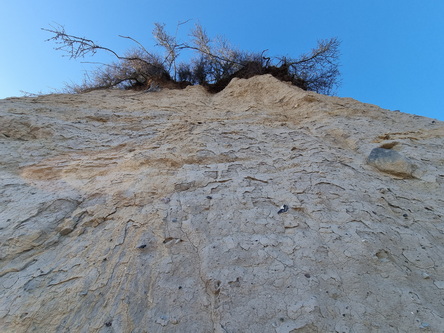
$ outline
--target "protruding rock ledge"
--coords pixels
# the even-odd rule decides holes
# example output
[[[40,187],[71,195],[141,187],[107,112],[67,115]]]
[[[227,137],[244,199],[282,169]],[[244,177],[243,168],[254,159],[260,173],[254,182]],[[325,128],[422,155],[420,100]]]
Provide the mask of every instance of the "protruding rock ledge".
[[[392,149],[380,148],[374,148],[371,152],[367,159],[367,163],[373,166],[382,172],[401,178],[414,178],[413,174],[416,168],[416,166],[407,158],[400,153]]]

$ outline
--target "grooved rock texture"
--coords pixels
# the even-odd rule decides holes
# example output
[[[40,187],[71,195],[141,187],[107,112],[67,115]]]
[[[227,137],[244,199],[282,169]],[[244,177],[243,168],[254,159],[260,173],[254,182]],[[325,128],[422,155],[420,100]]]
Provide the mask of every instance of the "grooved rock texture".
[[[279,332],[442,332],[444,325],[444,123],[430,119],[386,110],[346,98],[329,97],[303,91],[266,75],[246,80],[236,79],[221,93],[209,96],[201,87],[145,93],[109,90],[77,95],[48,95],[35,98],[11,98],[0,101],[0,332]],[[411,178],[401,179],[367,163],[373,148],[389,149],[404,156],[412,166]]]

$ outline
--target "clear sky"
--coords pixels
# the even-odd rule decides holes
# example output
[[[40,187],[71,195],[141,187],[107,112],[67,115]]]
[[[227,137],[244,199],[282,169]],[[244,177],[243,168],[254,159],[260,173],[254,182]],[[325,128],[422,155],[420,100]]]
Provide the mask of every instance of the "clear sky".
[[[92,65],[62,57],[60,52],[53,50],[54,44],[44,41],[52,35],[40,29],[57,23],[65,26],[67,33],[87,37],[120,53],[133,46],[129,40],[118,38],[118,34],[131,36],[139,41],[149,49],[154,48],[155,42],[151,34],[155,22],[165,23],[170,32],[174,33],[178,22],[191,20],[188,24],[182,26],[179,34],[185,38],[196,22],[200,23],[210,36],[222,35],[239,48],[246,51],[260,51],[268,49],[268,56],[278,55],[297,56],[316,46],[317,40],[337,37],[341,42],[341,74],[342,84],[336,94],[341,97],[349,97],[385,108],[444,120],[444,0],[289,0],[275,1],[225,0],[220,2],[197,0],[133,0],[127,1],[105,0],[2,0],[0,6],[0,98],[23,95],[22,91],[32,93],[49,93],[57,89],[62,89],[66,82],[80,83],[85,71],[92,69]],[[108,61],[115,60],[104,54],[83,61]]]

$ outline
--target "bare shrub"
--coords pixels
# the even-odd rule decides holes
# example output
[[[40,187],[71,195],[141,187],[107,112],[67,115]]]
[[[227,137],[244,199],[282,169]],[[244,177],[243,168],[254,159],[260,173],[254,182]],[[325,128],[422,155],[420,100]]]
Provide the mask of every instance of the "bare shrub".
[[[319,40],[316,48],[309,53],[301,55],[298,59],[294,59],[282,57],[280,59],[281,66],[288,68],[289,74],[294,78],[304,81],[305,89],[325,94],[331,94],[335,88],[339,83],[338,78],[340,74],[338,62],[339,58],[339,50],[340,42],[336,37],[328,40]]]

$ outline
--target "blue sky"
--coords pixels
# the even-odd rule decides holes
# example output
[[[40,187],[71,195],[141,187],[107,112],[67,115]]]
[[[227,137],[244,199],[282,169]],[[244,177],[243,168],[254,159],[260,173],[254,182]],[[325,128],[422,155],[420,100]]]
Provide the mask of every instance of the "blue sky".
[[[316,40],[337,37],[341,42],[341,74],[342,84],[336,93],[340,97],[349,97],[385,108],[444,120],[444,0],[344,0],[236,1],[228,0],[217,2],[198,0],[145,1],[87,0],[68,1],[60,0],[3,0],[0,6],[0,38],[2,45],[0,56],[0,98],[22,95],[21,91],[32,93],[49,93],[57,89],[62,89],[65,83],[75,82],[80,83],[85,71],[93,69],[92,65],[62,57],[61,53],[54,50],[54,44],[44,40],[52,36],[39,28],[58,23],[64,25],[68,33],[87,37],[121,53],[133,46],[129,40],[118,38],[118,34],[132,36],[151,50],[155,43],[151,34],[155,22],[165,23],[170,32],[174,32],[178,22],[191,20],[188,24],[182,26],[179,35],[185,38],[196,22],[200,23],[210,36],[222,35],[240,49],[248,51],[261,51],[268,48],[268,56],[279,55],[297,56],[316,46]],[[108,62],[115,59],[103,54],[82,61]]]

